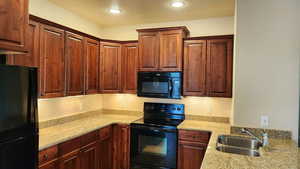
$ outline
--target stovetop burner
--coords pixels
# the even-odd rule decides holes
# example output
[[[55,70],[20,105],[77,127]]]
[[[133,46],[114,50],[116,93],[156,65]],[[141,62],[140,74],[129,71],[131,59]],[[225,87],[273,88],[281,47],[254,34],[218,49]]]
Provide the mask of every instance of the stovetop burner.
[[[156,103],[150,103],[146,102],[144,105],[144,118],[133,122],[133,124],[138,124],[143,125],[154,126],[158,127],[169,126],[175,128],[185,119],[184,110],[184,105],[182,104],[176,104]]]

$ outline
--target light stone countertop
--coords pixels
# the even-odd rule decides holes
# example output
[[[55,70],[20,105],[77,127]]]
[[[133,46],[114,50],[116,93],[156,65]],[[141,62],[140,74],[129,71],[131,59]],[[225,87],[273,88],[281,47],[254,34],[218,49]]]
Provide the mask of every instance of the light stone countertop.
[[[215,149],[218,135],[225,134],[230,134],[230,125],[225,123],[210,122],[194,120],[186,120],[178,126],[179,129],[208,131],[212,133],[209,143],[202,165],[201,169],[300,169],[300,167],[298,163],[300,158],[300,149],[297,148],[296,143],[290,140],[286,140],[270,139],[270,146],[261,150],[261,157],[252,157],[232,154],[220,152]],[[95,111],[93,115],[49,127],[40,129],[40,140],[39,149],[41,150],[74,138],[115,123],[124,123],[128,124],[143,117],[141,115],[135,114],[126,115],[126,113],[122,114],[111,114],[107,113],[103,114],[100,110],[98,115]]]
[[[216,150],[216,145],[217,137],[222,134],[230,134],[230,124],[199,121],[189,120],[185,120],[182,124],[177,127],[181,129],[196,130],[210,131],[212,133],[206,153],[202,164],[201,169],[300,169],[300,163],[299,159],[300,153],[298,153],[299,150],[295,142],[291,140],[270,139],[270,144],[267,148],[260,149],[261,157],[252,157],[226,153],[220,152]]]
[[[68,122],[50,127],[40,129],[39,134],[39,150],[42,150],[52,146],[72,139],[83,135],[93,131],[104,127],[115,123],[123,123],[128,124],[132,122],[141,118],[142,118],[142,115],[130,115],[108,114],[102,114],[100,110],[98,114],[94,115],[83,118],[69,122]]]

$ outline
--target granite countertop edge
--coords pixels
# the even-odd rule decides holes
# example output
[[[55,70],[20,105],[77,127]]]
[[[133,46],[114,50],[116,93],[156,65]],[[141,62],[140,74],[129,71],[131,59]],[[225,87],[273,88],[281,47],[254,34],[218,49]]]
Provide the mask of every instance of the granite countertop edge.
[[[216,150],[216,141],[218,135],[226,134],[230,134],[230,124],[224,123],[210,122],[194,120],[186,120],[178,126],[178,129],[202,131],[211,133],[211,137],[200,169],[287,169],[285,168],[294,169],[298,169],[298,162],[300,154],[298,153],[298,149],[295,142],[290,140],[278,140],[274,139],[270,140],[273,146],[269,150],[274,149],[272,154],[264,149],[261,152],[262,156],[259,158],[232,154],[220,152]],[[75,138],[110,125],[118,123],[128,124],[141,118],[141,115],[131,116],[124,114],[105,115],[101,114],[98,116],[94,116],[77,120],[74,122],[70,122],[52,127],[45,128],[40,130],[43,133],[40,138],[46,137],[51,138],[42,131],[49,132],[55,136],[57,132],[60,128],[70,128],[65,136],[58,136],[59,138],[51,140],[41,139],[43,143],[39,147],[39,151]],[[76,131],[76,127],[81,129],[81,131]],[[88,127],[81,124],[83,124],[91,125]],[[297,157],[293,158],[290,158],[291,155]]]

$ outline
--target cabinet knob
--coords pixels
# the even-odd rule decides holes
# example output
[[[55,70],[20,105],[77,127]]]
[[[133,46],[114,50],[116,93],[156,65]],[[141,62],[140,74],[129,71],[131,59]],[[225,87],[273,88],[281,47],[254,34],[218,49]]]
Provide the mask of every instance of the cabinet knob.
[[[46,154],[43,156],[44,160],[47,160],[48,158],[48,154]]]

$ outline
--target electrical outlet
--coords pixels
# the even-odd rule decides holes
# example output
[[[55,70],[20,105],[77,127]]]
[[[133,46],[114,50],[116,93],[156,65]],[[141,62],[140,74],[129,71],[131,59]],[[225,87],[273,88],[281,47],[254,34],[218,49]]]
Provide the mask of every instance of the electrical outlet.
[[[261,116],[261,127],[263,128],[267,128],[269,125],[269,117],[265,115]]]

